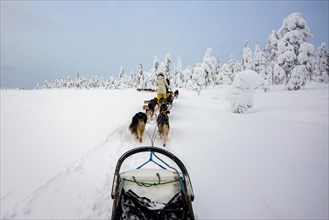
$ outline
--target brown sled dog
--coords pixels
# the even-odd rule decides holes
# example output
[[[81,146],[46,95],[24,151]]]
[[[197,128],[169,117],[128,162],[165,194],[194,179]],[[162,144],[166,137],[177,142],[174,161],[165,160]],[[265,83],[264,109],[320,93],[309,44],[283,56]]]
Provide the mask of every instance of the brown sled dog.
[[[145,113],[141,112],[137,113],[136,113],[132,119],[132,121],[129,127],[131,134],[135,135],[136,138],[141,142],[142,142],[142,137],[144,133],[145,129],[145,126],[147,122],[147,116]]]
[[[158,129],[160,136],[160,138],[163,138],[163,145],[165,148],[168,137],[170,127],[169,124],[169,118],[166,112],[164,111],[158,115],[157,120]]]
[[[179,95],[179,90],[175,90],[174,95],[175,98],[177,99]]]
[[[148,101],[144,101],[145,105],[144,104],[143,108],[145,111],[148,117],[149,118],[153,118],[153,117],[155,114],[157,108],[158,102],[157,98],[153,98],[155,99],[152,99]]]

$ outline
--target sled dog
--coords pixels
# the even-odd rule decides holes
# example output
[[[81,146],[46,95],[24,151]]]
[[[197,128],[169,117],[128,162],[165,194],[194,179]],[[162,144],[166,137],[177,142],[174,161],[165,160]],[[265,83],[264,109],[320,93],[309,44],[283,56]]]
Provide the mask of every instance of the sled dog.
[[[164,110],[162,113],[161,111],[157,118],[157,123],[158,129],[160,136],[160,138],[163,138],[163,145],[165,148],[168,137],[170,127],[169,124],[169,118],[166,112]]]
[[[164,113],[168,115],[170,112],[169,110],[168,112],[168,105],[164,103],[162,103],[160,107],[159,113],[162,114],[160,113]]]
[[[154,115],[157,109],[157,107],[158,103],[157,98],[152,99],[147,101],[144,101],[144,105],[143,108],[144,109],[146,114],[147,114],[148,118],[153,118]]]
[[[179,91],[177,90],[175,90],[174,95],[175,98],[177,99],[179,95]]]
[[[133,116],[132,121],[129,127],[131,134],[135,135],[136,138],[141,142],[142,142],[142,138],[145,130],[145,128],[147,121],[147,115],[144,113],[142,112],[138,112],[140,113],[137,113]]]

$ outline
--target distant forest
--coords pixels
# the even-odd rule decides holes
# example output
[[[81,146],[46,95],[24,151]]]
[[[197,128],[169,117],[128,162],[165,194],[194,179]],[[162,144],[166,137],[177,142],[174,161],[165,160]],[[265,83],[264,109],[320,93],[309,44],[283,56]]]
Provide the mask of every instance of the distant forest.
[[[262,77],[263,81],[261,86],[265,91],[269,89],[271,85],[276,85],[283,84],[285,90],[298,90],[304,87],[307,82],[312,81],[328,83],[329,79],[329,58],[326,43],[323,43],[315,49],[314,45],[307,42],[311,34],[306,22],[300,13],[293,13],[284,19],[282,27],[278,30],[273,30],[267,41],[266,47],[262,50],[257,42],[254,48],[254,52],[250,49],[247,39],[244,43],[242,60],[238,60],[231,56],[227,63],[221,63],[220,59],[212,56],[212,48],[207,48],[202,62],[196,64],[183,69],[180,56],[178,57],[177,64],[173,65],[170,54],[166,55],[165,59],[161,62],[155,57],[152,68],[144,71],[142,62],[138,64],[137,72],[131,71],[128,75],[122,66],[117,77],[99,77],[95,75],[91,76],[81,76],[77,74],[50,81],[46,81],[41,85],[37,85],[36,89],[66,88],[83,89],[99,88],[112,89],[123,89],[130,88],[154,90],[156,77],[160,71],[169,79],[171,88],[183,88],[199,91],[207,87],[232,83],[236,73],[245,70],[252,70],[258,73]]]

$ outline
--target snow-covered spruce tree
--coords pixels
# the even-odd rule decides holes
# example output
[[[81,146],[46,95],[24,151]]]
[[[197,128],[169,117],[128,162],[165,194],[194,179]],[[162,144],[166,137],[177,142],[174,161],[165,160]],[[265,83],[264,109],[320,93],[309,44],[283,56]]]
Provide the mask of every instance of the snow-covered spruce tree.
[[[220,72],[221,72],[221,66],[222,68],[220,58],[217,58],[216,65],[215,77],[214,75],[215,79],[215,85],[220,85],[222,84],[222,80]]]
[[[312,72],[314,72],[314,48],[313,44],[307,43],[308,42],[304,42],[300,45],[297,58],[299,65],[304,65],[307,71],[306,74],[306,76],[310,81]]]
[[[121,66],[119,72],[118,82],[118,86],[121,90],[122,89],[126,88],[126,81],[125,72],[123,66]]]
[[[284,74],[280,74],[284,71],[283,70],[280,66],[276,65],[276,59],[278,55],[278,43],[279,37],[276,31],[274,30],[273,29],[271,34],[268,38],[267,43],[264,50],[266,59],[266,66],[267,72],[272,75],[270,75],[271,80],[270,81],[274,84],[282,84],[284,79]]]
[[[232,83],[235,76],[235,73],[241,70],[242,67],[240,62],[239,62],[235,59],[233,55],[231,55],[230,58],[227,63],[228,65],[229,66],[225,67],[224,73],[225,71],[225,77],[226,83],[230,85]]]
[[[310,58],[312,50],[312,46],[305,41],[311,36],[311,34],[306,22],[300,13],[293,13],[284,19],[282,27],[277,31],[279,37],[278,44],[278,49],[277,64],[284,70],[285,74],[285,78],[284,82],[286,90],[298,90],[303,88],[309,75]]]
[[[173,85],[178,88],[182,88],[184,83],[183,70],[181,58],[182,57],[178,56],[177,65],[175,67],[174,73],[175,72],[173,79],[174,77],[173,82],[174,80]]]
[[[196,64],[196,66],[193,71],[192,76],[192,84],[190,84],[191,87],[193,91],[196,91],[199,96],[201,91],[205,86],[206,82],[205,81],[205,71],[203,67],[201,67],[201,64]]]
[[[156,78],[153,72],[151,71],[153,70],[146,72],[144,70],[144,89],[154,90],[156,89],[155,84],[156,84],[155,82],[155,78]]]
[[[228,77],[232,74],[230,70],[229,65],[228,63],[225,63],[221,66],[217,79],[218,84],[222,85],[227,84],[227,85],[232,83],[232,81],[230,77]]]
[[[329,55],[325,43],[321,43],[320,47],[317,48],[315,60],[315,66],[314,77],[313,77],[316,82],[321,82],[328,83],[329,81]]]
[[[129,81],[130,87],[135,88],[139,87],[138,86],[137,76],[134,72],[132,68],[131,67]]]
[[[47,89],[51,88],[50,85],[50,84],[46,79],[41,86],[42,89]]]
[[[142,63],[139,63],[137,69],[136,80],[137,84],[137,88],[139,89],[143,89],[144,87],[144,76],[143,67]]]
[[[234,74],[238,72],[242,71],[242,64],[240,60],[236,60],[236,61],[233,66],[233,70]]]
[[[117,82],[116,77],[110,76],[107,89],[117,89]]]
[[[154,58],[153,64],[152,71],[154,74],[155,75],[156,75],[159,67],[159,60],[156,55]]]
[[[210,85],[211,86],[213,86],[215,84],[214,80],[215,82],[216,69],[216,62],[217,62],[216,58],[212,56],[212,48],[208,48],[203,59],[203,63],[201,65],[205,72],[205,85],[206,87]]]
[[[236,72],[242,71],[241,70],[242,67],[240,62],[235,59],[233,55],[231,55],[229,60],[220,67],[217,78],[217,83],[223,85],[221,84],[225,84],[230,85],[233,81]]]
[[[164,67],[163,71],[164,71],[163,73],[165,74],[165,78],[169,79],[170,81],[171,79],[171,63],[172,63],[171,61],[170,54],[167,54],[164,61]]]
[[[160,73],[160,72],[164,73],[165,71],[165,66],[164,62],[161,62],[158,67],[156,74]]]
[[[121,66],[119,72],[119,79],[123,79],[125,75],[125,72],[123,66]]]
[[[183,77],[183,87],[187,89],[189,89],[189,84],[192,80],[192,75],[193,71],[191,67],[192,66],[188,66],[185,70],[184,69],[182,73]]]
[[[148,78],[149,78],[149,82],[147,82],[148,86],[148,89],[153,89],[151,90],[155,89],[155,83],[157,74],[159,70],[159,60],[156,55],[154,58],[154,59],[151,71],[150,70],[150,74]]]
[[[249,46],[248,45],[248,41],[246,40],[244,44],[242,62],[243,71],[244,70],[252,69],[253,65],[252,51],[251,50]]]
[[[270,71],[271,70],[266,68],[266,60],[265,53],[259,49],[261,48],[257,42],[255,46],[254,59],[254,68],[253,66],[254,71],[258,73],[263,79],[264,80],[262,85],[260,86],[265,90],[263,91],[267,91],[269,89],[271,78]]]

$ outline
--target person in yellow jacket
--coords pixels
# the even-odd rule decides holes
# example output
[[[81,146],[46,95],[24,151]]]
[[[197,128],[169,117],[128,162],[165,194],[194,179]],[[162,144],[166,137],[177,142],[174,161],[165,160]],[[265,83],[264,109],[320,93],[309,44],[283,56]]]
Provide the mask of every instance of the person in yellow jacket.
[[[159,103],[161,98],[162,98],[166,99],[167,97],[166,92],[167,94],[167,89],[169,86],[165,78],[163,73],[161,72],[160,72],[157,77],[156,81],[157,91],[157,95],[158,101]]]

